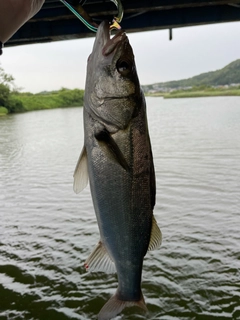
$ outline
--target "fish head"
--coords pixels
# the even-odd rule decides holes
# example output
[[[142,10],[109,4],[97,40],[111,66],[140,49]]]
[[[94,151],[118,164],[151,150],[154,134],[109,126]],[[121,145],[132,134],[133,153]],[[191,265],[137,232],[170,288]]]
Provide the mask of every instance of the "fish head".
[[[107,21],[103,21],[98,28],[97,33],[92,52],[88,60],[86,85],[85,90],[84,106],[90,114],[104,124],[108,129],[111,132],[126,128],[129,122],[134,115],[141,99],[142,95],[136,69],[133,51],[126,34],[123,30],[119,30],[111,39],[109,23]]]

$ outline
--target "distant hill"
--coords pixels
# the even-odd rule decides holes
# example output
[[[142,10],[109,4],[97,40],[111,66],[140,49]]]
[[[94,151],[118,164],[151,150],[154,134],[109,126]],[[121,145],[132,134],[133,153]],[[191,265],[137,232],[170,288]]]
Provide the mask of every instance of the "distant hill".
[[[176,89],[182,87],[190,87],[204,85],[211,86],[215,86],[235,84],[240,84],[240,58],[219,70],[209,72],[198,75],[188,79],[158,83],[147,85],[142,86],[144,92],[148,92],[151,90],[158,90],[161,88],[171,88]]]

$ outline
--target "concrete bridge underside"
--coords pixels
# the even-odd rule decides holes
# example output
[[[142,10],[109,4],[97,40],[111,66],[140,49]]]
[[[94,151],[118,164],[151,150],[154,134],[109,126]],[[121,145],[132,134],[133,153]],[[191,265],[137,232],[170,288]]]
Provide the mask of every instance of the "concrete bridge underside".
[[[217,1],[191,0],[122,0],[124,11],[124,16],[121,25],[127,32],[134,32],[163,29],[171,29],[188,26],[228,22],[240,21],[240,0],[219,0]],[[23,26],[19,30],[4,46],[13,46],[33,43],[37,43],[72,39],[90,37],[96,35],[82,24],[74,14],[59,1],[53,0],[46,0],[45,3],[39,13]],[[97,23],[105,19],[111,20],[113,16],[117,13],[115,5],[109,0],[87,0],[83,6],[86,11],[93,19]]]

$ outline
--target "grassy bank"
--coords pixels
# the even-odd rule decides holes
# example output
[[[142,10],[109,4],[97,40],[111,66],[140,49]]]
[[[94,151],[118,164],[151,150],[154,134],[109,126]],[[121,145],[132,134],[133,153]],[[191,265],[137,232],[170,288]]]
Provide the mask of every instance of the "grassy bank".
[[[3,107],[0,107],[0,116],[4,116],[4,115],[8,114],[8,112],[7,108]]]
[[[240,96],[240,87],[220,88],[215,88],[203,86],[199,87],[194,87],[190,89],[186,90],[177,90],[170,92],[167,93],[157,92],[149,95],[152,96],[162,96],[167,99],[172,98],[183,98],[204,97],[225,96]]]
[[[179,91],[173,92],[166,94],[164,94],[164,98],[168,99],[169,98],[186,98],[201,97],[205,97],[224,96],[240,96],[240,89],[233,89],[229,90],[219,90],[209,91],[205,90],[195,91]]]
[[[60,108],[76,106],[83,106],[83,101],[84,91],[78,89],[70,90],[66,89],[62,89],[58,91],[46,92],[36,94],[28,93],[16,93],[12,96],[16,99],[22,103],[23,109],[22,111],[28,111],[48,109]]]
[[[3,69],[0,64],[0,115],[4,115],[8,114],[28,111],[58,108],[62,108],[76,106],[83,106],[84,91],[77,89],[71,90],[64,88],[60,89],[62,90],[47,92],[49,91],[45,91],[37,94],[27,93],[28,92],[23,93],[18,91],[14,83],[14,78],[10,75],[5,73]]]

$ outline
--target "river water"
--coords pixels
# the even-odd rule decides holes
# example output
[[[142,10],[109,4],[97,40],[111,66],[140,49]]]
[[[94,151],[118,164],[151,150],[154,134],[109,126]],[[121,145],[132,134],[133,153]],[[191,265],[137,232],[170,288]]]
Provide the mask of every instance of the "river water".
[[[163,243],[160,249],[147,254],[144,263],[142,287],[149,313],[145,316],[137,313],[135,309],[128,310],[115,319],[160,319],[164,320],[183,319],[240,319],[240,97],[205,98],[165,100],[161,98],[147,98],[149,125],[156,171],[157,187],[157,202],[154,212],[163,234]],[[88,187],[79,195],[74,194],[72,187],[73,180],[72,175],[83,144],[82,107],[31,112],[0,117],[0,319],[39,319],[43,320],[94,319],[103,305],[115,291],[117,286],[116,276],[99,273],[86,274],[83,264],[99,238],[97,225]]]

